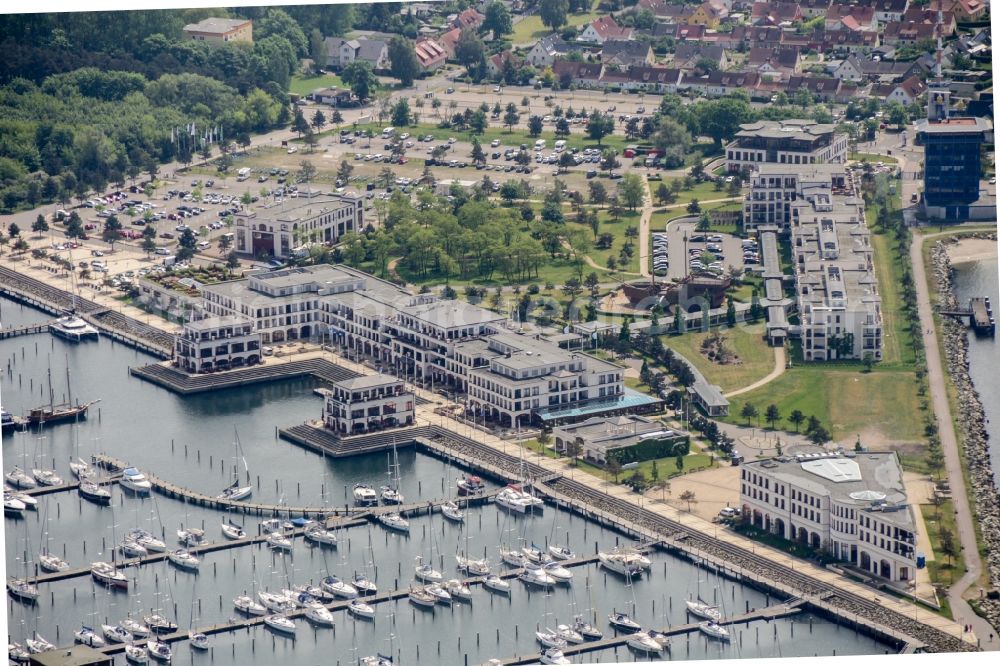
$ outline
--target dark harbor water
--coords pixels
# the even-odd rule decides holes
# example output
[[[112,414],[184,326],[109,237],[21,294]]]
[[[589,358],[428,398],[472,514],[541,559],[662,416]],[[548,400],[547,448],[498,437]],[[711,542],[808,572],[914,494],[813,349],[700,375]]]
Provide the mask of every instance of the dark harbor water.
[[[1000,470],[1000,375],[997,371],[997,362],[1000,357],[1000,342],[996,337],[978,336],[969,330],[969,348],[970,376],[980,397],[988,419],[987,427],[990,443],[991,461],[994,470]],[[1000,301],[1000,288],[998,284],[998,261],[994,258],[987,260],[954,264],[954,290],[959,303],[967,304],[969,298],[987,296],[996,310]]]
[[[68,363],[74,400],[101,400],[86,421],[3,437],[3,468],[51,466],[70,480],[69,460],[103,451],[177,484],[214,495],[226,486],[234,468],[234,427],[255,489],[253,501],[308,505],[343,505],[354,482],[386,483],[387,457],[382,454],[333,461],[275,438],[275,429],[319,416],[322,404],[309,381],[293,381],[183,398],[128,376],[128,367],[150,362],[151,358],[108,340],[72,345],[45,334],[0,341],[4,407],[18,415],[48,400],[47,373],[50,367],[57,401],[65,394]],[[350,579],[356,571],[374,578],[382,591],[411,584],[417,558],[429,559],[447,578],[458,577],[453,558],[459,550],[486,557],[499,569],[498,546],[558,542],[586,554],[624,542],[626,537],[570,513],[547,506],[543,517],[512,517],[490,505],[469,510],[465,525],[449,524],[438,515],[414,517],[408,538],[370,525],[342,530],[337,549],[318,549],[297,540],[291,553],[277,556],[262,546],[245,546],[203,555],[199,573],[182,572],[166,562],[129,570],[130,592],[111,592],[94,584],[89,576],[42,585],[37,606],[6,599],[11,639],[21,642],[35,630],[57,645],[68,645],[81,624],[95,626],[160,609],[184,629],[227,621],[235,616],[232,597],[262,589],[277,590],[334,575]],[[646,628],[688,623],[683,599],[699,596],[734,614],[769,603],[763,592],[718,577],[665,553],[654,553],[650,574],[631,585],[590,565],[575,568],[573,583],[543,594],[513,579],[509,598],[475,587],[473,601],[422,612],[404,599],[377,605],[375,621],[354,620],[343,612],[335,612],[335,628],[313,628],[300,618],[295,640],[274,634],[264,627],[211,636],[212,651],[196,653],[183,641],[174,645],[174,663],[263,666],[281,662],[299,664],[357,664],[359,657],[392,650],[399,664],[480,664],[492,658],[537,653],[534,630],[572,621],[574,614],[589,615],[608,635],[607,615],[624,609]],[[31,572],[43,547],[77,567],[111,558],[111,550],[127,529],[139,526],[165,535],[170,548],[181,525],[204,527],[209,540],[221,540],[221,514],[157,495],[138,500],[115,487],[111,507],[100,508],[66,492],[50,495],[20,519],[4,518],[7,574]],[[668,658],[675,660],[746,657],[881,654],[892,648],[820,617],[804,613],[787,619],[736,626],[731,644],[716,642],[698,633],[675,639]],[[399,449],[401,488],[409,502],[451,496],[460,470],[410,448]],[[0,320],[5,327],[46,320],[46,315],[0,300]],[[624,647],[574,658],[575,663],[630,661],[638,657]],[[237,517],[251,533],[257,533],[257,518]]]

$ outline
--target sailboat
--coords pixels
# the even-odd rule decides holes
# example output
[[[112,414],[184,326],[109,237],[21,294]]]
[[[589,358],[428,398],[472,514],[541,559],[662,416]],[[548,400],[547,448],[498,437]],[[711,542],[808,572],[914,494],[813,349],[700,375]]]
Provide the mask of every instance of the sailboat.
[[[95,400],[84,403],[72,404],[72,397],[70,379],[70,373],[67,358],[67,386],[68,398],[67,402],[58,404],[54,403],[54,393],[51,378],[51,367],[48,371],[48,376],[50,400],[48,405],[34,408],[30,410],[27,419],[29,425],[38,425],[63,422],[80,418],[85,418],[90,406],[100,401]]]
[[[23,565],[23,578],[15,577],[9,577],[7,580],[7,589],[10,596],[15,599],[28,604],[35,604],[39,596],[39,587],[28,579],[29,571],[29,563],[27,559],[27,553],[31,552],[30,541],[27,523],[25,523],[25,533],[24,535],[25,547],[24,551],[25,557],[21,564]]]
[[[400,483],[399,466],[397,450],[393,439],[391,456],[388,468],[389,485],[385,485],[380,488],[380,493],[381,501],[387,505],[398,505],[404,503],[404,495],[399,491]]]
[[[246,533],[242,526],[234,522],[230,518],[221,523],[221,529],[223,534],[227,539],[236,540],[242,539],[246,537]]]
[[[240,485],[239,474],[237,464],[237,457],[242,460],[245,472],[249,475],[245,457],[243,456],[238,434],[234,425],[234,455],[233,478],[232,484],[221,492],[216,499],[235,501],[243,500],[249,498],[252,494],[253,490],[253,486],[249,484],[245,485]]]

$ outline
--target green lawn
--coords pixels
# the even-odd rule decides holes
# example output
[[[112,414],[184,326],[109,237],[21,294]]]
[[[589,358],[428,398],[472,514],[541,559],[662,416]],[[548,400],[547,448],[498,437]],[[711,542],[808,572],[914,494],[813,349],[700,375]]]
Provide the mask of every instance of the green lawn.
[[[966,572],[964,559],[960,556],[950,558],[943,554],[940,535],[942,530],[951,531],[955,550],[959,549],[959,538],[955,518],[953,500],[945,500],[938,508],[931,504],[921,504],[920,506],[935,559],[926,563],[932,580],[935,584],[949,585],[954,581],[960,579]]]
[[[511,39],[514,44],[528,44],[536,41],[551,33],[550,29],[543,25],[539,16],[537,14],[526,17],[515,25]],[[599,0],[594,0],[591,12],[567,15],[567,26],[576,27],[591,22],[602,14],[596,10]]]
[[[668,457],[642,462],[635,468],[624,470],[619,474],[618,481],[622,482],[639,470],[648,482],[652,480],[652,468],[655,461],[660,480],[679,474],[675,457]],[[708,454],[698,453],[689,453],[684,459],[684,469],[682,473],[708,467],[711,462],[711,458]],[[604,480],[613,480],[613,476],[607,473],[602,467],[587,462],[581,458],[576,463],[578,469]],[[551,449],[551,443],[543,448],[534,438],[523,442],[526,449],[536,452],[551,458],[558,458],[563,457]]]
[[[870,153],[851,153],[848,159],[855,161],[876,163],[881,162],[885,164],[896,164],[897,162],[896,158],[885,155]]]
[[[609,255],[618,259],[620,252],[626,241],[625,230],[630,226],[639,227],[640,212],[626,212],[616,223],[606,211],[601,209],[599,213],[600,225],[599,234],[610,233],[615,236],[614,242],[610,250],[593,248],[588,254],[598,266],[606,267]],[[629,263],[626,267],[619,266],[620,271],[639,273],[639,248],[638,237],[632,240],[634,251]],[[599,277],[607,277],[599,272]]]
[[[712,333],[689,333],[679,336],[663,336],[664,345],[674,349],[694,364],[711,383],[719,385],[725,391],[734,390],[748,385],[764,377],[774,369],[774,352],[763,340],[764,324],[755,324],[748,326],[738,326],[723,332],[727,347],[737,355],[741,362],[737,364],[721,365],[712,362],[700,352],[701,344]]]
[[[874,260],[879,289],[882,300],[883,328],[883,366],[902,366],[911,367],[915,360],[912,344],[912,335],[905,317],[899,283],[902,276],[902,268],[898,261],[894,260],[894,252],[891,246],[893,242],[888,234],[872,234],[871,239],[874,251]]]
[[[808,416],[816,416],[831,433],[834,440],[853,444],[856,435],[865,430],[878,430],[888,441],[913,442],[922,439],[921,421],[915,417],[919,412],[913,374],[909,372],[876,370],[865,374],[858,369],[811,364],[795,366],[765,386],[734,398],[730,415],[722,420],[746,426],[746,420],[739,415],[744,403],[749,402],[762,414],[769,404],[776,404],[785,418],[796,408]],[[794,431],[794,426],[785,420],[778,424],[779,429]],[[753,425],[768,425],[762,421]]]
[[[289,92],[300,95],[306,95],[319,88],[332,87],[336,87],[340,88],[344,87],[344,83],[337,75],[329,74],[316,76],[316,75],[307,76],[299,74],[292,77],[289,88]]]

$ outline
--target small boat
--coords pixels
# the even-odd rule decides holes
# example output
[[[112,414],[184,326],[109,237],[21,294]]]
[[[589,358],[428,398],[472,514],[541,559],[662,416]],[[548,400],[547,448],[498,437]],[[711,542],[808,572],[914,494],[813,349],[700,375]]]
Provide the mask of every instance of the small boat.
[[[205,532],[198,528],[182,528],[177,531],[177,537],[180,544],[186,547],[198,546],[204,543]]]
[[[551,648],[562,649],[568,647],[568,643],[555,632],[548,629],[535,631],[536,640],[547,648]]]
[[[305,528],[304,535],[306,540],[310,542],[322,545],[337,546],[337,536],[335,532],[327,529],[322,525],[318,523],[312,523]]]
[[[489,563],[487,559],[470,559],[456,554],[456,563],[459,570],[473,576],[484,576],[490,573]]]
[[[530,547],[526,547],[522,548],[522,552],[529,561],[535,564],[544,564],[551,561],[551,557],[539,547],[532,543]]]
[[[417,559],[418,563],[415,567],[415,575],[416,579],[425,582],[439,582],[443,580],[443,576],[441,572],[435,570],[431,564],[425,564],[421,563],[422,558],[418,556]]]
[[[511,484],[498,493],[494,500],[497,505],[513,512],[525,514],[532,513],[541,513],[544,508],[544,502],[530,493],[524,491],[519,485]]]
[[[150,494],[152,486],[151,482],[146,478],[144,474],[134,467],[127,467],[123,470],[120,482],[121,487],[140,495]]]
[[[610,552],[599,551],[598,556],[601,566],[608,570],[623,576],[633,577],[640,576],[643,571],[643,567],[630,555],[614,550]]]
[[[305,613],[305,618],[312,623],[323,626],[334,626],[334,616],[328,609],[321,605],[317,606],[312,606],[307,609]]]
[[[321,598],[303,590],[291,589],[283,589],[281,592],[284,596],[292,600],[299,608],[322,607],[323,605]]]
[[[195,556],[185,549],[181,548],[170,552],[168,556],[169,561],[180,568],[184,569],[197,571],[200,566],[200,559]]]
[[[64,481],[54,470],[38,468],[32,469],[32,474],[39,486],[48,487],[60,486],[64,484]]]
[[[10,661],[16,663],[27,663],[30,659],[30,652],[23,646],[18,643],[14,642],[8,644],[8,656]]]
[[[542,566],[544,571],[558,582],[563,583],[569,583],[573,578],[573,574],[570,570],[563,566],[558,562],[550,562]]]
[[[709,621],[705,621],[698,624],[698,628],[705,634],[710,637],[725,641],[729,641],[731,637],[728,630],[715,622]]]
[[[409,532],[410,526],[409,522],[398,513],[394,512],[380,515],[379,520],[382,525],[391,530],[407,533]]]
[[[509,550],[502,547],[501,546],[500,551],[501,560],[506,564],[513,567],[520,568],[525,566],[529,563],[526,556],[520,550]]]
[[[37,487],[36,481],[23,470],[19,467],[15,466],[12,470],[5,475],[6,482],[16,489],[33,489]]]
[[[166,662],[171,662],[173,654],[172,651],[168,643],[155,639],[148,639],[146,646],[147,650],[150,657],[156,660]]]
[[[441,506],[441,513],[445,518],[454,522],[463,522],[465,519],[465,514],[455,502],[449,501],[442,505]]]
[[[568,560],[573,559],[577,556],[570,548],[553,545],[548,545],[548,553],[556,560]]]
[[[382,486],[380,489],[380,496],[383,503],[387,505],[398,505],[404,503],[404,496],[398,489],[391,486]]]
[[[629,636],[626,641],[628,647],[638,652],[646,654],[661,654],[664,650],[669,641],[662,643],[653,636],[653,632],[640,631]],[[661,634],[657,634],[664,639],[667,638]]]
[[[39,555],[39,565],[42,570],[50,572],[59,572],[68,570],[70,566],[68,563],[57,556],[50,553],[44,553]]]
[[[495,574],[488,574],[483,580],[484,587],[498,593],[509,594],[511,590],[511,586],[506,580]]]
[[[20,601],[32,604],[36,602],[39,596],[39,589],[36,585],[26,580],[18,578],[9,578],[7,581],[7,589],[10,596]]]
[[[628,615],[624,613],[614,612],[609,617],[609,622],[615,629],[632,633],[637,632],[641,630],[641,626]]]
[[[101,626],[103,635],[112,643],[127,643],[133,640],[132,634],[118,625],[112,625],[102,624]]]
[[[25,644],[30,654],[38,654],[55,649],[56,646],[40,635],[36,631],[33,636],[33,637],[25,640]]]
[[[101,636],[94,632],[92,628],[85,625],[78,630],[74,632],[75,642],[94,648],[99,648],[105,646],[105,641]]]
[[[466,496],[479,494],[485,491],[486,487],[480,477],[473,475],[468,475],[456,482],[459,496]]]
[[[471,601],[472,597],[472,591],[468,584],[456,579],[450,579],[444,583],[445,590],[455,599],[466,601]]]
[[[426,590],[426,588],[418,587],[416,588],[411,588],[408,595],[410,602],[417,606],[427,608],[433,608],[438,602],[437,597]]]
[[[12,498],[24,504],[26,510],[37,510],[38,500],[28,493],[15,490],[5,490],[5,493],[9,492]]]
[[[355,505],[361,507],[370,507],[378,505],[378,496],[374,489],[369,485],[359,483],[354,486],[353,491],[353,496]]]
[[[199,632],[194,632],[193,630],[189,632],[189,639],[191,647],[197,650],[208,650],[210,647],[210,643],[206,634]]]
[[[291,551],[293,548],[293,543],[291,539],[285,536],[280,532],[272,532],[266,536],[266,541],[270,549]]]
[[[541,654],[540,661],[541,664],[566,665],[573,663],[557,648],[548,648]]]
[[[295,595],[306,594],[324,603],[332,602],[335,598],[335,597],[318,586],[310,585],[298,585],[293,588],[292,593]]]
[[[519,573],[518,578],[527,584],[539,587],[547,588],[555,585],[556,581],[553,577],[548,574],[540,567],[536,565],[529,564]]]
[[[348,610],[352,615],[366,619],[374,619],[376,613],[374,607],[358,599],[353,599],[348,606]]]
[[[296,624],[290,619],[282,615],[273,614],[271,615],[265,616],[264,621],[265,625],[274,630],[281,633],[290,634],[294,635],[296,631]]]
[[[352,584],[362,596],[373,595],[377,593],[377,586],[375,582],[367,578],[365,574],[356,572]]]
[[[437,603],[448,605],[452,604],[452,598],[449,592],[441,585],[437,583],[433,583],[425,586],[426,592],[434,596]]]
[[[127,662],[140,665],[148,663],[148,659],[149,655],[148,651],[145,647],[128,644],[125,647],[125,656]]]
[[[135,620],[130,617],[127,617],[119,622],[119,626],[131,634],[136,638],[144,638],[148,636],[151,630],[144,624]]]
[[[603,640],[603,633],[599,629],[583,619],[583,617],[578,615],[574,619],[573,630],[580,634],[585,640],[590,641]]]
[[[54,335],[73,342],[78,342],[88,339],[96,339],[100,336],[97,329],[75,314],[69,313],[51,322],[48,326],[48,330]]]
[[[150,552],[166,552],[167,548],[165,542],[155,537],[151,533],[139,528],[134,528],[127,533],[127,537],[140,545]]]
[[[687,600],[686,603],[688,612],[698,617],[717,623],[722,619],[722,614],[719,608],[699,601]]]
[[[150,630],[152,634],[162,634],[175,632],[179,626],[162,615],[156,614],[152,614],[143,617],[143,621]]]
[[[19,516],[23,515],[26,505],[22,502],[14,497],[11,493],[4,491],[4,514],[11,516]]]
[[[111,491],[90,479],[82,479],[80,483],[78,490],[81,497],[97,504],[106,505],[110,504],[112,497]]]
[[[321,582],[321,588],[338,598],[347,599],[354,599],[358,597],[358,590],[351,585],[341,580],[335,576],[327,576]]]
[[[556,628],[555,633],[569,644],[579,644],[584,642],[584,637],[571,626],[564,624],[559,624]]]
[[[99,583],[111,587],[126,589],[128,588],[128,580],[127,576],[113,565],[106,562],[96,562],[91,564],[91,573],[93,578]]]
[[[221,529],[225,538],[232,540],[238,540],[246,537],[246,533],[242,526],[231,521],[232,520],[228,520],[221,523]]]
[[[298,607],[291,598],[283,594],[261,591],[257,593],[258,598],[268,610],[274,613],[286,613],[295,611]]]
[[[94,401],[73,405],[68,403],[59,405],[46,405],[30,409],[27,419],[28,424],[33,426],[50,423],[57,423],[85,419],[90,406],[99,401]]]
[[[633,548],[628,548],[625,555],[633,562],[638,564],[643,570],[650,570],[652,565],[652,560],[640,550]]]
[[[142,557],[148,555],[148,549],[140,544],[136,541],[126,538],[119,546],[120,551],[124,556],[129,558]]]
[[[247,499],[252,495],[253,489],[253,485],[240,486],[238,481],[235,481],[232,485],[228,487],[219,494],[217,495],[217,499],[223,500],[236,501]]]
[[[236,610],[249,615],[258,616],[262,616],[267,613],[267,609],[261,604],[255,601],[250,596],[242,595],[233,599],[233,604]]]
[[[391,656],[387,656],[380,654],[373,656],[366,656],[361,659],[361,666],[393,666],[393,660]]]
[[[268,534],[278,532],[280,533],[293,526],[289,522],[286,526],[286,522],[279,519],[269,519],[261,522],[260,527],[261,533]]]
[[[76,460],[69,463],[69,467],[72,475],[80,480],[92,477],[94,473],[89,464],[81,458],[77,458]]]

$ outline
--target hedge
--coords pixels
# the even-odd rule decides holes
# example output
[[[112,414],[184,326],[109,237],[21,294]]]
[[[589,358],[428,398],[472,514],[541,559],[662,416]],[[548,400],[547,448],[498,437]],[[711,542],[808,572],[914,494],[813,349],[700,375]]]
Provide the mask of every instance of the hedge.
[[[641,462],[649,460],[688,454],[690,449],[689,436],[664,439],[652,439],[643,441],[633,446],[609,451],[607,455],[616,459],[623,465],[635,462]]]

